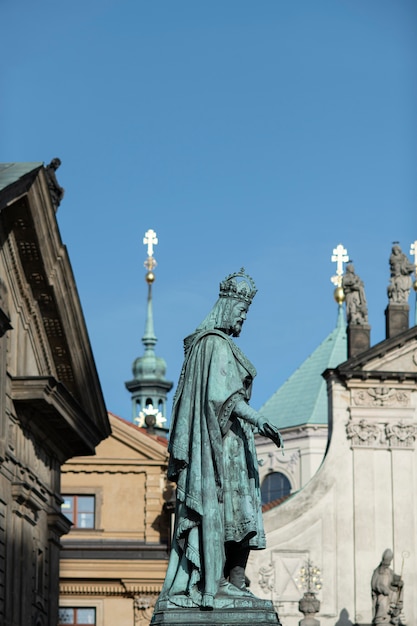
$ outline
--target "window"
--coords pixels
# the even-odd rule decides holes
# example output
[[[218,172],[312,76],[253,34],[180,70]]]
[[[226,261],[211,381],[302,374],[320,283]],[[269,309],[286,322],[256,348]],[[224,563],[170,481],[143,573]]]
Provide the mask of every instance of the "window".
[[[64,501],[61,507],[62,513],[73,523],[74,528],[89,529],[95,528],[95,496],[91,495],[64,495],[63,497]]]
[[[59,610],[58,626],[75,626],[96,625],[96,612],[95,608],[78,608],[60,607]]]
[[[279,499],[289,494],[291,490],[291,485],[287,477],[283,474],[279,472],[273,472],[266,476],[262,483],[261,490],[262,504],[266,504]]]

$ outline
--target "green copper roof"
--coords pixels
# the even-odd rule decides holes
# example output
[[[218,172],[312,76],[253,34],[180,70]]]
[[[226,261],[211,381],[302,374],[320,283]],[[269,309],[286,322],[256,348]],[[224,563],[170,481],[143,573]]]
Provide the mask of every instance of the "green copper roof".
[[[338,316],[336,328],[332,332],[261,408],[260,412],[269,420],[280,428],[287,428],[307,424],[320,424],[327,425],[328,419],[327,392],[325,382],[321,374],[327,369],[335,367],[347,359],[347,339],[343,308],[339,306]]]
[[[8,186],[14,183],[21,178],[30,172],[43,166],[43,162],[27,162],[25,163],[0,163],[0,191],[4,189]]]

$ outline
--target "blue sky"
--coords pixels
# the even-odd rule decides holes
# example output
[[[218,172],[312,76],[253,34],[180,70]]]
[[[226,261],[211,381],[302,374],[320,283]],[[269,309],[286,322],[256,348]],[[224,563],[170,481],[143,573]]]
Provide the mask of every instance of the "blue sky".
[[[238,343],[258,369],[252,403],[258,409],[333,329],[338,315],[330,279],[336,269],[329,259],[336,244],[344,243],[366,288],[372,345],[384,339],[391,242],[398,241],[406,254],[417,235],[417,5],[414,0],[222,0],[200,1],[86,0],[67,3],[1,0],[0,13],[3,26],[1,64],[0,161],[45,161],[61,157],[58,179],[67,192],[57,214],[63,240],[67,244],[108,410],[129,419],[131,398],[123,383],[131,378],[131,364],[143,351],[146,300],[144,232],[153,227],[159,239],[154,297],[156,353],[167,361],[167,379],[177,382],[182,359],[182,339],[198,325],[218,296],[218,285],[224,276],[245,266],[259,289]],[[414,293],[410,294],[411,321],[414,317]]]

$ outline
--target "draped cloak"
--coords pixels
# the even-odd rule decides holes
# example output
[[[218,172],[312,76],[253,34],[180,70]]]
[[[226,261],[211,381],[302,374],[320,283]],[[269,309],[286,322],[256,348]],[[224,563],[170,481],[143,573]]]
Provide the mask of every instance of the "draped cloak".
[[[223,573],[225,562],[225,543],[231,540],[251,549],[265,548],[265,537],[262,518],[258,468],[252,425],[234,414],[235,405],[242,400],[249,401],[252,383],[256,370],[231,339],[221,331],[216,329],[197,332],[185,340],[185,359],[174,401],[169,448],[170,454],[168,478],[177,482],[176,518],[169,564],[164,586],[160,597],[180,606],[197,606],[212,607]]]

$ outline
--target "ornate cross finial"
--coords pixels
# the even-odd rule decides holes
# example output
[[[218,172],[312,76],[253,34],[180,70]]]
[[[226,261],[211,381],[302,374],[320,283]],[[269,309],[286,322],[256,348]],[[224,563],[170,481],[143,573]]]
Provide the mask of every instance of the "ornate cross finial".
[[[336,262],[336,275],[331,277],[331,282],[337,287],[341,287],[342,285],[343,267],[343,263],[348,262],[349,258],[347,251],[342,244],[340,244],[333,250],[333,254],[331,258],[331,262]]]
[[[153,256],[154,251],[153,246],[158,244],[158,240],[156,236],[156,232],[152,229],[149,229],[145,234],[143,241],[144,245],[147,245],[147,251],[148,257],[144,263],[144,267],[149,271],[146,277],[147,282],[149,283],[153,282],[154,278],[152,271],[157,265],[157,263]]]
[[[145,236],[143,240],[144,245],[147,245],[147,253],[149,257],[153,257],[153,246],[158,244],[158,240],[156,236],[156,232],[152,229],[149,229],[145,234]]]

